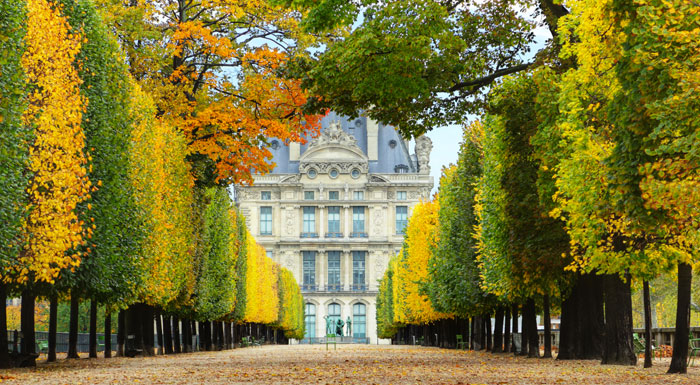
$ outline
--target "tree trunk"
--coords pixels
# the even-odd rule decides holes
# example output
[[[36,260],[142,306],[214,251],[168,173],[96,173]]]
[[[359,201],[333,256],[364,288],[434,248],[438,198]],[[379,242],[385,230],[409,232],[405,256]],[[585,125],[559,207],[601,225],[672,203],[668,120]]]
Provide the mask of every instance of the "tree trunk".
[[[605,300],[605,340],[602,364],[635,365],[638,360],[633,347],[631,296],[630,279],[628,276],[624,281],[617,275],[613,274],[604,276]]]
[[[518,319],[518,305],[514,303],[511,307],[512,333],[514,335],[518,334],[519,330]],[[515,343],[512,343],[511,348],[511,352],[515,354],[517,354],[518,353],[517,348]],[[522,342],[522,337],[521,340]]]
[[[148,305],[144,305],[143,323],[144,343],[144,354],[148,356],[155,356],[155,352],[154,345],[155,347],[154,312],[154,307]]]
[[[97,358],[97,301],[93,298],[90,302],[89,327],[89,358]]]
[[[510,310],[508,306],[504,306],[504,325],[503,344],[504,342],[503,352],[506,353],[510,352],[511,346],[510,342],[511,336],[510,332],[511,328],[510,321],[511,323],[510,314]]]
[[[212,343],[211,322],[209,321],[205,321],[207,322],[204,322],[203,332],[204,333],[200,332],[204,341],[204,350],[209,351],[213,350],[212,349]]]
[[[231,323],[229,322],[224,322],[224,331],[225,349],[231,349],[232,347]]]
[[[133,357],[143,351],[143,323],[141,319],[142,315],[140,304],[136,303],[131,305],[126,311],[125,330],[125,340],[124,355],[128,357]]]
[[[603,277],[594,273],[589,273],[577,276],[576,281],[570,293],[562,303],[559,351],[556,359],[602,359],[605,324],[603,308]]]
[[[651,339],[651,313],[650,294],[649,283],[646,279],[643,282],[643,292],[644,314],[645,320],[644,318],[645,353],[644,368],[648,368],[652,367]]]
[[[692,265],[685,263],[680,263],[678,266],[678,283],[677,306],[675,334],[673,345],[673,352],[670,366],[667,373],[687,373],[687,362],[689,339],[690,310],[692,275]]]
[[[552,358],[551,320],[550,313],[550,297],[547,293],[543,298],[543,305],[544,339],[544,349],[543,358]]]
[[[173,316],[173,347],[174,347],[173,351],[177,354],[182,353],[180,329],[180,321],[178,317],[177,316]]]
[[[165,354],[173,354],[172,328],[172,321],[170,315],[163,315],[163,326],[164,346]]]
[[[126,311],[122,309],[118,312],[117,323],[117,344],[116,357],[124,357],[124,350],[126,327]]]
[[[111,313],[110,309],[106,307],[105,309],[104,332],[104,358],[111,358],[112,347],[111,342],[111,328],[112,330],[111,321]]]
[[[484,331],[486,351],[491,351],[492,347],[492,337],[491,322],[491,318],[490,314],[486,314],[484,317],[483,329]]]
[[[164,355],[165,353],[164,346],[163,325],[161,312],[158,308],[155,312],[156,330],[156,335],[158,347],[157,351],[157,355]]]
[[[58,300],[56,295],[50,297],[49,312],[49,322],[48,345],[48,349],[47,362],[56,362],[56,349],[57,327],[57,310]],[[7,346],[6,342],[6,344],[1,346]]]
[[[474,344],[474,350],[479,351],[485,348],[484,344],[483,321],[481,316],[473,317],[473,322]]]
[[[71,359],[75,359],[79,358],[77,346],[78,334],[79,300],[78,296],[72,291],[71,295],[70,308],[69,334],[69,338],[67,358]]]
[[[34,318],[35,306],[35,297],[29,288],[22,291],[21,304],[21,329],[23,336],[21,340],[21,351],[23,355],[36,353],[35,336],[35,322]]]
[[[7,348],[8,344],[7,331],[7,316],[6,312],[7,296],[7,290],[5,285],[0,279],[0,368],[9,368],[9,353]]]
[[[183,319],[182,322],[183,344],[182,342],[183,353],[187,353],[192,351],[191,346],[191,321],[188,319]]]
[[[221,321],[217,321],[216,326],[217,324],[217,335],[218,333],[217,342],[218,342],[217,346],[217,350],[223,350],[225,342],[224,341],[224,333],[223,324],[225,324]],[[266,337],[266,342],[270,341],[269,340],[269,328]]]
[[[537,316],[534,298],[529,298],[526,303],[527,324],[528,324],[527,330],[528,352],[528,358],[539,358],[539,337],[537,327],[537,322],[536,318]]]
[[[504,308],[500,306],[496,309],[495,316],[495,326],[493,338],[494,342],[493,343],[493,347],[491,351],[494,353],[499,353],[503,352],[503,330]]]
[[[529,340],[528,335],[530,325],[529,324],[529,319],[527,310],[527,306],[523,305],[521,310],[522,316],[521,315],[522,320],[521,325],[521,349],[519,353],[520,356],[527,356],[529,351]]]

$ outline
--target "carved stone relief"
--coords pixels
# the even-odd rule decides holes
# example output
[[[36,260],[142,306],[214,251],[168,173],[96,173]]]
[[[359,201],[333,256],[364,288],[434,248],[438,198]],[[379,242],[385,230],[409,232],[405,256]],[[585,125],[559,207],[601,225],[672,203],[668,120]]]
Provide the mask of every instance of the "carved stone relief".
[[[429,164],[430,158],[430,154],[432,150],[433,145],[431,139],[426,136],[427,135],[423,135],[415,139],[415,152],[418,159],[419,165],[419,174],[430,174],[430,168]]]
[[[384,221],[384,213],[383,209],[377,208],[373,210],[373,231],[372,235],[377,236],[383,233]]]
[[[285,219],[286,231],[286,235],[291,236],[295,235],[294,234],[294,225],[296,217],[295,212],[294,210],[288,209],[287,210]]]

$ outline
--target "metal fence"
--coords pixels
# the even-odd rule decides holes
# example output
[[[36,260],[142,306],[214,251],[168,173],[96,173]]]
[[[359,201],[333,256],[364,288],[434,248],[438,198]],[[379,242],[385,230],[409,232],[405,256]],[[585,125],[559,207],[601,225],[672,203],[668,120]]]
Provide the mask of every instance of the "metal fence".
[[[334,338],[336,343],[345,344],[369,344],[369,338],[360,337],[338,336]],[[312,338],[305,338],[297,341],[300,344],[325,344],[327,339],[326,337],[314,337]]]
[[[59,332],[56,336],[56,353],[64,353],[68,351],[68,347],[69,333],[63,332]],[[15,348],[15,336],[17,336],[17,350],[21,352],[21,346],[19,340],[21,338],[21,332],[17,331],[8,331],[8,350],[12,352]],[[78,352],[89,352],[89,333],[78,333],[78,339],[77,346]],[[35,332],[36,347],[36,351],[39,352],[39,341],[48,341],[48,332],[40,331]],[[117,338],[116,334],[111,334],[111,347],[116,350]],[[98,341],[105,336],[103,333],[97,333]],[[98,344],[98,351],[104,351],[104,346]]]

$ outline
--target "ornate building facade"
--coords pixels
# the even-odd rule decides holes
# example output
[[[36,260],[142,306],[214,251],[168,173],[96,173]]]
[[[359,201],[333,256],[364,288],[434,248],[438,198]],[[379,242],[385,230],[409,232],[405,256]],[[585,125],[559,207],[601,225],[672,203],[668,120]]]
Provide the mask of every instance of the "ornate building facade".
[[[390,258],[400,250],[403,240],[403,231],[412,209],[420,200],[429,198],[434,182],[429,173],[429,162],[432,145],[430,139],[424,136],[416,139],[415,154],[409,154],[407,145],[394,128],[382,125],[364,117],[350,120],[331,113],[322,120],[322,134],[303,145],[296,143],[284,144],[272,139],[270,146],[276,166],[271,174],[254,176],[253,186],[236,186],[236,201],[247,220],[249,229],[271,258],[291,271],[301,286],[305,300],[307,342],[326,336],[326,317],[352,322],[351,335],[359,342],[377,343],[376,318],[376,296],[378,292],[378,281],[383,275]]]

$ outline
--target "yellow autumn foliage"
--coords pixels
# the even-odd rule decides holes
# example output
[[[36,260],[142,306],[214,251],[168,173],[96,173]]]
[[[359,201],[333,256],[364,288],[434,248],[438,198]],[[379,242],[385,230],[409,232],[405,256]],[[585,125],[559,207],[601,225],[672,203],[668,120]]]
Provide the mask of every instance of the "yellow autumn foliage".
[[[81,204],[90,197],[92,186],[87,176],[89,158],[84,151],[85,137],[81,124],[82,117],[87,101],[79,92],[81,82],[74,64],[82,42],[80,31],[73,31],[61,13],[61,7],[44,0],[28,0],[27,4],[26,49],[22,58],[22,64],[30,87],[29,104],[23,116],[23,123],[34,128],[34,142],[30,144],[28,170],[32,177],[27,190],[29,197],[29,215],[24,226],[26,248],[15,262],[12,273],[4,275],[6,280],[13,279],[21,284],[29,280],[53,283],[62,269],[78,267],[82,257],[75,250],[80,246],[84,246],[92,231],[81,219]]]
[[[144,243],[141,269],[144,275],[138,291],[139,300],[152,305],[165,306],[184,291],[192,291],[195,276],[191,274],[193,242],[192,208],[194,200],[192,190],[194,184],[186,158],[187,146],[184,136],[170,125],[155,117],[155,107],[151,98],[142,91],[134,82],[131,103],[131,112],[134,122],[132,137],[131,166],[131,176],[136,192],[135,197],[137,205],[143,210],[147,230]]]
[[[266,324],[271,324],[277,321],[279,312],[278,307],[279,302],[277,284],[277,266],[266,254],[265,249],[257,243],[252,235],[248,232],[247,239],[246,282],[246,306],[244,320],[246,322]]]
[[[397,268],[393,279],[394,291],[394,322],[405,324],[427,324],[441,319],[452,318],[453,315],[435,311],[429,298],[420,291],[420,282],[424,282],[430,279],[428,265],[434,247],[438,241],[438,235],[437,230],[439,205],[437,200],[432,201],[423,201],[414,207],[406,229],[405,243],[396,262]]]

